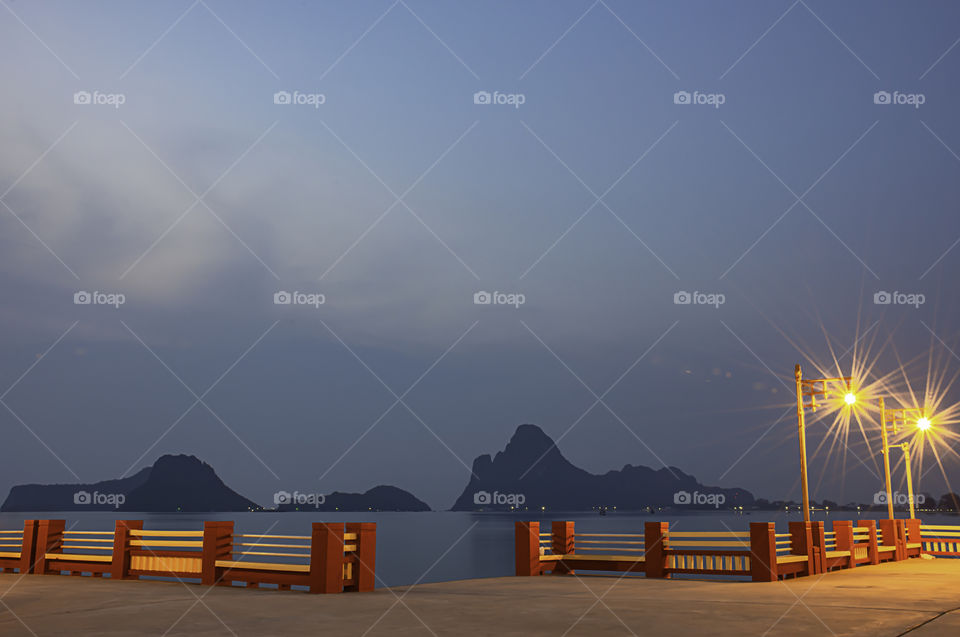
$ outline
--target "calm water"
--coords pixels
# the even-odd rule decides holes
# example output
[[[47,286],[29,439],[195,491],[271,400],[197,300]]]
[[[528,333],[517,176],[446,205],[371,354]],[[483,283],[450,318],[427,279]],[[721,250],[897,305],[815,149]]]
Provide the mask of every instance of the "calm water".
[[[308,535],[312,521],[372,521],[378,523],[377,564],[378,586],[513,575],[514,521],[538,518],[546,531],[550,520],[575,520],[579,532],[642,533],[644,521],[668,521],[674,530],[724,530],[747,531],[751,521],[774,521],[785,530],[788,521],[801,519],[799,513],[757,512],[747,515],[737,515],[726,512],[699,512],[681,513],[666,511],[656,515],[575,513],[554,513],[542,516],[462,512],[317,514],[306,512],[280,513],[180,514],[126,514],[124,518],[144,520],[144,527],[151,529],[201,530],[204,520],[234,520],[236,532]],[[20,529],[24,518],[65,518],[73,530],[112,530],[117,515],[109,512],[68,512],[59,514],[0,513],[0,529]],[[960,525],[960,517],[953,515],[924,515],[924,523]],[[828,516],[818,515],[815,519],[856,519],[849,513],[840,512]],[[864,517],[883,517],[875,513]]]

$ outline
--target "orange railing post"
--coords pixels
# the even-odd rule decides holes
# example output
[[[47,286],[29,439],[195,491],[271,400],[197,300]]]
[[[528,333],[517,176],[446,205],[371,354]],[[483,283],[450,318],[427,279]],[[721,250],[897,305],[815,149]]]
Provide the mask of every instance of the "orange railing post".
[[[18,568],[19,574],[33,573],[35,564],[38,526],[38,520],[33,519],[24,521],[23,533],[21,540],[20,563]]]
[[[897,520],[885,519],[878,520],[878,524],[882,537],[879,545],[886,546],[895,546],[894,556],[894,560],[902,560],[901,552],[897,534]]]
[[[904,519],[895,520],[896,524],[896,534],[898,550],[897,549],[898,560],[903,560],[907,559],[906,536],[906,527]]]
[[[823,573],[827,572],[827,566],[826,555],[827,551],[825,521],[811,521],[811,529],[814,549],[817,560],[817,573]]]
[[[309,593],[339,593],[343,591],[344,538],[344,523],[313,523],[312,529],[309,578],[310,582]]]
[[[669,524],[665,522],[645,522],[644,533],[645,563],[644,563],[646,578],[668,578],[667,565],[667,558]]]
[[[906,542],[913,544],[920,543],[919,555],[922,555],[923,549],[921,527],[921,520],[916,518],[904,520],[906,529]],[[910,549],[908,547],[907,551],[909,556]]]
[[[139,530],[143,528],[143,520],[116,520],[115,526],[112,559],[111,569],[110,574],[112,579],[128,579],[131,560],[130,547],[130,530],[135,529]]]
[[[871,565],[875,565],[879,564],[878,538],[876,521],[871,519],[867,520],[858,520],[858,526],[866,528],[868,531],[868,551],[869,561]]]
[[[34,572],[38,574],[45,574],[47,569],[46,564],[46,554],[57,551],[62,545],[63,541],[63,535],[65,528],[65,520],[61,519],[54,520],[40,520],[38,524],[36,551],[36,557],[34,565]]]
[[[750,522],[751,579],[755,582],[769,582],[778,580],[775,529],[774,523],[764,522]]]
[[[818,572],[819,558],[819,552],[814,545],[813,536],[813,529],[812,522],[802,521],[790,521],[788,525],[791,536],[791,555],[807,555],[807,575],[813,575]]]
[[[354,575],[355,587],[357,591],[361,592],[374,590],[375,584],[376,536],[376,522],[364,522],[362,523],[346,523],[346,532],[356,534],[357,538],[355,543],[357,547],[355,552],[356,560]]]
[[[850,552],[848,568],[854,568],[856,564],[854,552],[854,544],[853,521],[835,520],[832,524],[832,528],[835,533],[836,547],[836,551],[846,551]]]
[[[515,526],[515,572],[517,576],[531,576],[540,574],[540,546],[539,541],[540,525],[539,521],[516,521]]]
[[[203,531],[201,565],[201,580],[204,585],[229,584],[229,580],[222,582],[215,561],[232,559],[233,543],[233,533],[234,525],[233,521],[205,521]]]
[[[907,529],[908,539],[915,543],[921,541],[921,520],[914,518],[905,520],[905,524]]]
[[[565,555],[575,553],[575,523],[572,521],[552,521],[552,551],[554,555]],[[573,570],[558,560],[552,573],[555,575],[564,574],[573,574]]]

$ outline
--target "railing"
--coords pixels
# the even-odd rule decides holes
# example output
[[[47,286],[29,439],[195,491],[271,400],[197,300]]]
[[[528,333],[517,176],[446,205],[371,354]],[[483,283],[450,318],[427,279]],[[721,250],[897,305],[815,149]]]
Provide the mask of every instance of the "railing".
[[[540,533],[540,522],[517,522],[515,530],[516,575],[569,574],[575,569],[618,572],[644,573],[646,577],[667,578],[675,574],[749,577],[755,581],[770,581],[919,556],[923,552],[930,552],[926,530],[920,543],[920,520],[881,520],[879,532],[875,520],[857,521],[834,521],[829,531],[822,522],[791,521],[788,532],[777,533],[773,523],[751,523],[749,532],[730,531],[673,531],[666,522],[646,522],[643,534],[617,533],[576,533],[573,521],[554,521],[550,533]],[[960,556],[960,527],[951,527],[945,532],[952,543],[947,554]]]
[[[209,585],[275,586],[286,591],[293,586],[305,587],[310,593],[330,593],[346,591],[368,591],[374,588],[376,548],[376,523],[313,523],[311,535],[234,534],[233,521],[205,522],[203,530],[144,530],[142,520],[117,520],[114,531],[67,530],[65,520],[27,520],[22,531],[0,531],[0,570],[17,570],[24,573],[108,576],[112,579],[136,579],[142,577],[171,577],[183,580],[196,580]]]
[[[952,525],[920,525],[917,536],[910,532],[911,540],[919,537],[923,552],[942,557],[960,557],[960,526]]]
[[[655,523],[656,531],[660,532],[660,543],[665,561],[664,574],[740,575],[751,576],[750,532],[727,531],[711,532],[663,530],[659,523]],[[658,559],[658,555],[654,553],[650,560]],[[655,540],[657,536],[656,532],[651,538]]]

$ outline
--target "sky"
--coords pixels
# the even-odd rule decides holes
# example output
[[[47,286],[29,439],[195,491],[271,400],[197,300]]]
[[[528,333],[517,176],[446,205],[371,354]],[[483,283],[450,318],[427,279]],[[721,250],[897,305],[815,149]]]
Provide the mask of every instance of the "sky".
[[[362,491],[382,483],[406,488],[435,508],[448,508],[467,483],[474,457],[501,450],[519,423],[540,425],[573,463],[596,473],[632,464],[679,467],[707,484],[750,489],[758,498],[799,500],[794,364],[803,363],[805,376],[852,374],[903,398],[908,383],[921,405],[929,392],[944,409],[960,400],[949,381],[960,367],[956,292],[960,253],[959,6],[949,2],[626,2],[622,0],[454,3],[418,0],[346,2],[32,2],[1,0],[0,16],[0,421],[5,459],[0,466],[0,493],[20,483],[89,482],[131,474],[166,453],[191,453],[212,464],[229,486],[265,505],[276,491]],[[881,486],[878,424],[868,415],[847,433],[812,415],[808,434],[812,498],[867,502]],[[959,470],[941,438],[942,469],[928,452],[913,478],[919,490],[942,494]]]

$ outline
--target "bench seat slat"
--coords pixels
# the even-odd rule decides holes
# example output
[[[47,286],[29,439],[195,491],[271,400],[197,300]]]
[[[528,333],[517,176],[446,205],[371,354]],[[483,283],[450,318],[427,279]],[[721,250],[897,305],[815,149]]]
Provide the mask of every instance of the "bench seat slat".
[[[112,562],[112,555],[94,555],[74,554],[52,553],[46,553],[44,556],[46,560],[72,561]]]
[[[218,567],[241,570],[245,569],[254,570],[289,571],[308,573],[310,569],[310,565],[298,564],[283,564],[241,561],[221,560],[217,560],[214,564]]]

